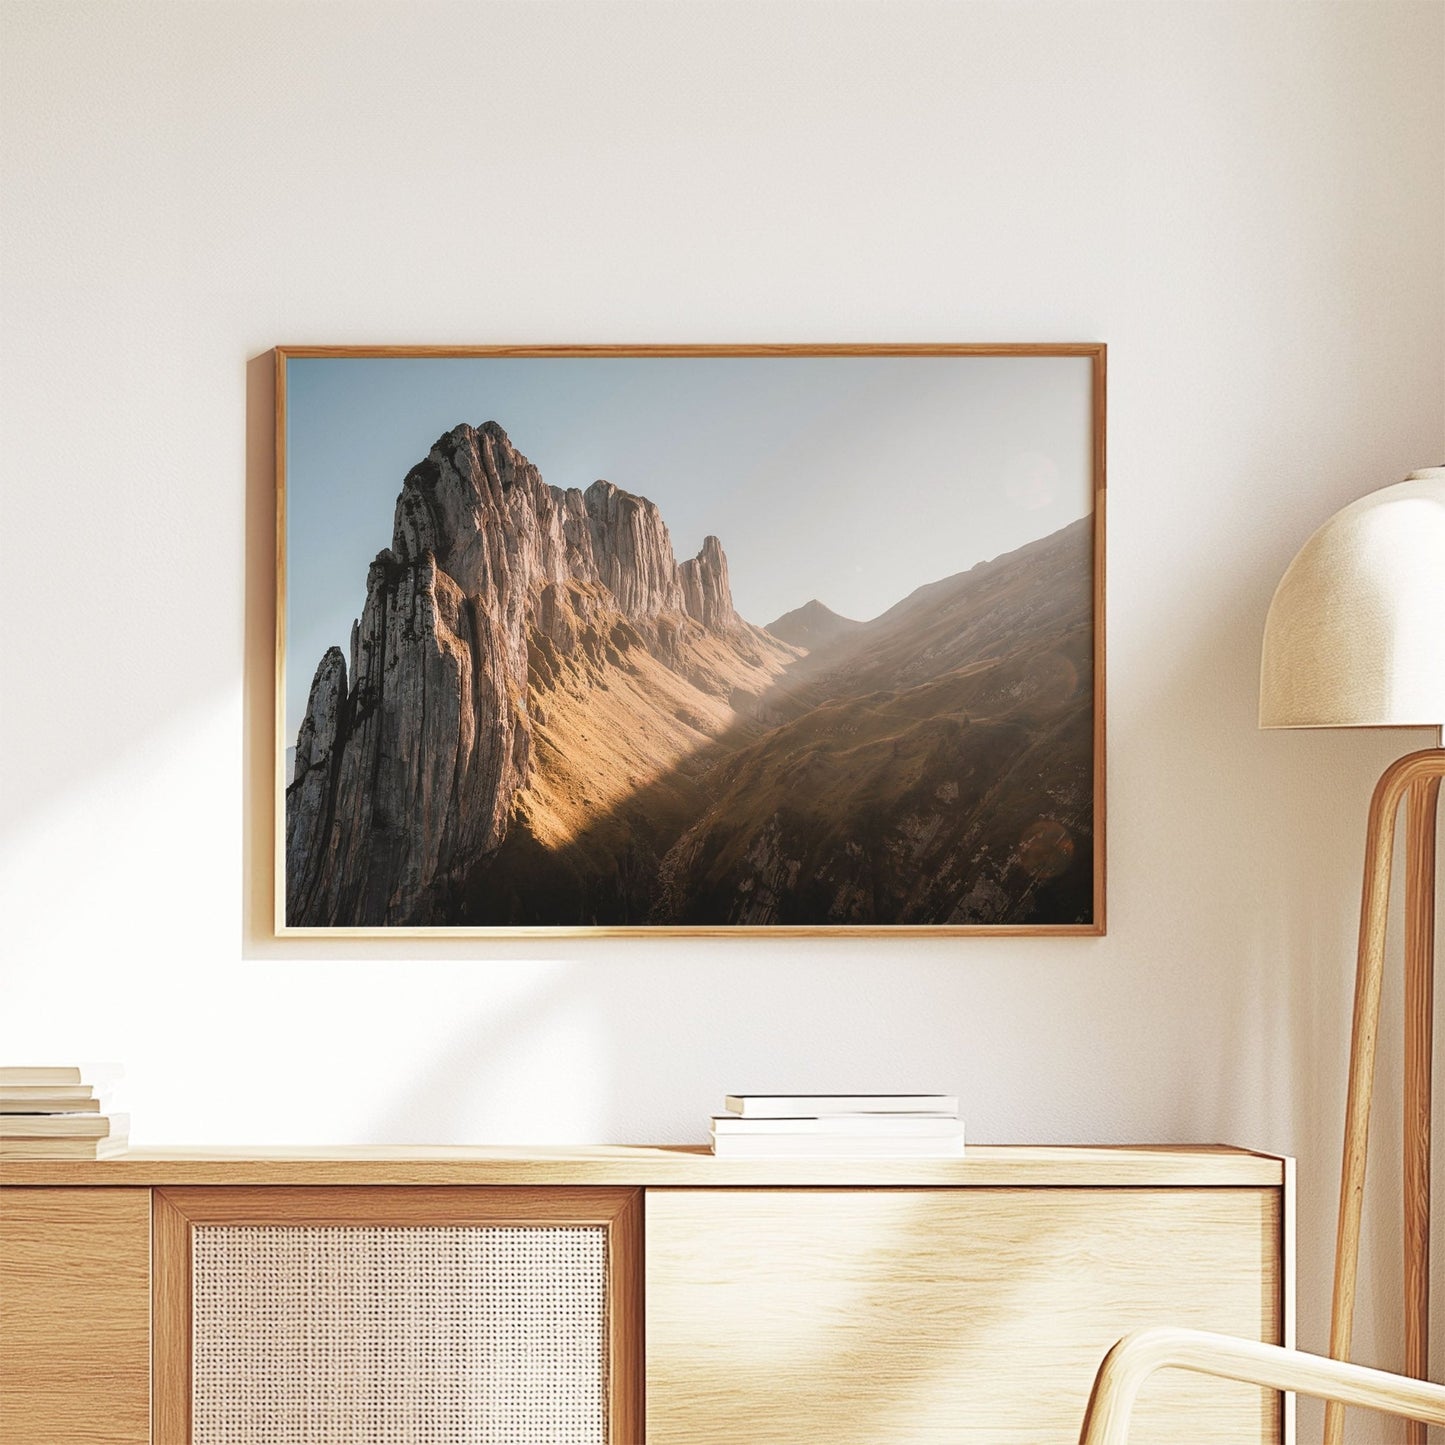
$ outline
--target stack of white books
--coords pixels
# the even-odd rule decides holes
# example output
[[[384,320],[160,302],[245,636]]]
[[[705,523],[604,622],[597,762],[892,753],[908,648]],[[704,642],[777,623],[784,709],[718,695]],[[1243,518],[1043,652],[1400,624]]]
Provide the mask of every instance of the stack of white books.
[[[712,1118],[712,1149],[715,1156],[730,1158],[962,1158],[964,1153],[964,1124],[958,1116],[958,1099],[952,1095],[729,1095],[724,1103],[728,1112]]]
[[[112,1111],[108,1094],[102,1091],[115,1083],[121,1073],[117,1065],[96,1066],[0,1066],[0,1160],[103,1159],[125,1152],[128,1145],[129,1115]]]

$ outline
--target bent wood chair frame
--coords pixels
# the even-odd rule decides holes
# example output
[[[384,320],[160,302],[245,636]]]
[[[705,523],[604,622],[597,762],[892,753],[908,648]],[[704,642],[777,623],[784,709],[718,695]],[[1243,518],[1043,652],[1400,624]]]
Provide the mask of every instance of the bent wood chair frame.
[[[1105,1358],[1097,1375],[1081,1432],[1079,1445],[1127,1445],[1133,1409],[1142,1385],[1159,1369],[1173,1368],[1315,1396],[1340,1406],[1354,1405],[1398,1415],[1427,1424],[1445,1425],[1445,1386],[1435,1384],[1277,1346],[1200,1331],[1160,1328],[1133,1332],[1120,1340]]]

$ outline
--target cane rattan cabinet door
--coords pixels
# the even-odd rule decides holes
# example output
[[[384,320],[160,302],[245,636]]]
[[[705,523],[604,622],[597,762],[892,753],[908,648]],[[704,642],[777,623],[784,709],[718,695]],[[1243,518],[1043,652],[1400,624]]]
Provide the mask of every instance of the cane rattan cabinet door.
[[[638,1326],[640,1194],[627,1189],[271,1189],[157,1190],[156,1439],[205,1445],[636,1445],[641,1440]]]

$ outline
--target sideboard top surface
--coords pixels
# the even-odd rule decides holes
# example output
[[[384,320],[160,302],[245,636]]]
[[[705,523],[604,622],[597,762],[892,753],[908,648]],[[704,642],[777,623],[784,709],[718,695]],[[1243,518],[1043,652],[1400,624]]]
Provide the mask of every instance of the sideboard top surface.
[[[512,1146],[209,1148],[174,1147],[138,1150],[104,1161],[6,1161],[0,1165],[0,1184],[11,1186],[322,1185],[608,1185],[655,1187],[1055,1187],[1284,1186],[1286,1161],[1280,1157],[1219,1145],[1069,1146],[969,1146],[964,1160],[885,1159],[716,1159],[706,1146],[598,1146]]]

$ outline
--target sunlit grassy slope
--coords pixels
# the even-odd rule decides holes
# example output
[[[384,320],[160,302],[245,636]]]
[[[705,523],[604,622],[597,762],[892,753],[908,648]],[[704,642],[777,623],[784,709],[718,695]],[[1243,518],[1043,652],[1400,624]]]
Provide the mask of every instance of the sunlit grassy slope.
[[[870,623],[844,628],[807,655],[754,628],[692,639],[664,663],[625,623],[597,624],[598,644],[563,657],[536,638],[529,694],[535,768],[501,850],[458,883],[453,907],[462,922],[764,924],[1087,922],[1093,893],[1091,531],[1086,520],[1000,559],[922,588]]]
[[[1092,870],[1092,720],[1089,528],[1081,523],[1005,558],[920,590],[832,651],[819,651],[795,667],[795,680],[824,697],[814,708],[739,749],[716,773],[713,802],[666,859],[659,914],[682,922],[782,923],[919,923],[1086,922],[1090,915]]]

